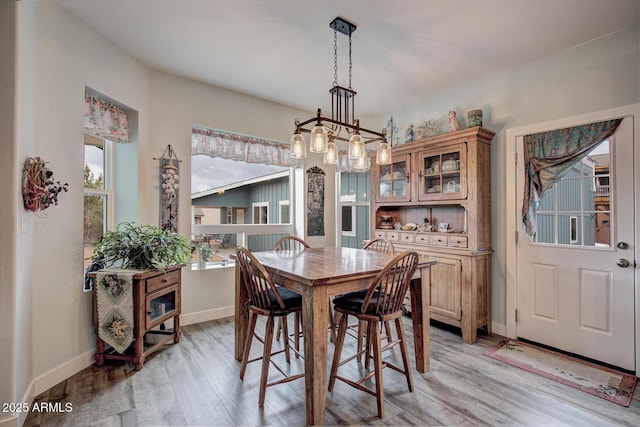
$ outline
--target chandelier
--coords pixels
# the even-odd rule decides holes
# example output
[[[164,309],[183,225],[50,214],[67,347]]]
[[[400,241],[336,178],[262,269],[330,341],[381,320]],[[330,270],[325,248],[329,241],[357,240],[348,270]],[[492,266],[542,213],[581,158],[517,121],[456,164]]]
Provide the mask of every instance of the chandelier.
[[[351,35],[356,31],[356,26],[342,18],[337,17],[329,24],[334,31],[334,76],[333,87],[329,90],[332,100],[332,110],[330,118],[323,116],[319,107],[316,116],[304,121],[295,120],[295,131],[290,141],[290,154],[292,158],[302,158],[307,157],[306,144],[302,133],[310,133],[309,150],[313,153],[324,153],[324,164],[338,164],[338,153],[336,141],[348,141],[348,157],[353,159],[355,169],[368,169],[366,143],[379,142],[376,154],[376,164],[391,164],[391,152],[390,147],[386,140],[386,128],[379,132],[360,127],[359,119],[355,119],[354,100],[356,93],[351,86],[352,65],[351,44]],[[337,64],[337,36],[338,32],[349,37],[349,88],[338,85]]]

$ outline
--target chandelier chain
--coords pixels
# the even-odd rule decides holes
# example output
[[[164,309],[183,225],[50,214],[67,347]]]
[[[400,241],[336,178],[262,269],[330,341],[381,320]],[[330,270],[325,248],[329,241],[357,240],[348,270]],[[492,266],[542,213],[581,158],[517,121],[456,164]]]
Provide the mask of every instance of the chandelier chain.
[[[351,32],[349,32],[349,89],[352,89],[352,83],[351,85],[352,75],[352,41]]]
[[[337,54],[337,32],[334,28],[334,78],[333,85],[334,87],[338,86],[338,75]]]

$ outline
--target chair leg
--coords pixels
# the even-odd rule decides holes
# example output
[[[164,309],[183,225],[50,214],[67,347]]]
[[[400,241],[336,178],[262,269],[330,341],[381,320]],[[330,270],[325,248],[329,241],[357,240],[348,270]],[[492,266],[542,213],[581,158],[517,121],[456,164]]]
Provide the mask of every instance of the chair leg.
[[[391,343],[392,341],[392,332],[391,328],[390,323],[389,321],[384,321],[385,332],[386,334],[387,339],[387,343]]]
[[[282,328],[282,318],[279,318],[278,320],[278,324],[277,331],[275,336],[275,340],[277,341],[281,340],[280,339]]]
[[[358,328],[357,347],[359,352],[363,347],[364,338],[365,334],[366,323],[362,320],[358,320]],[[362,353],[359,353],[357,357],[357,361],[360,362],[362,361]],[[367,354],[366,351],[365,354]]]
[[[328,389],[331,393],[334,387],[338,369],[340,364],[340,359],[343,347],[348,325],[348,315],[345,313],[341,313],[338,331],[335,342],[333,359],[331,367]]]
[[[281,325],[283,334],[283,339],[285,355],[285,359],[287,363],[290,363],[290,348],[288,328],[288,316],[279,317],[279,325]]]
[[[268,316],[266,324],[263,351],[263,360],[259,396],[259,407],[263,407],[265,398],[267,381],[268,377],[271,353],[274,331],[274,317]]]
[[[364,354],[365,354],[365,369],[370,369],[371,357],[372,357],[371,353],[372,343],[372,335],[369,334],[369,330],[370,326],[367,322],[363,322],[362,327],[363,331],[366,327],[367,330],[365,338],[365,346],[366,346]]]
[[[369,321],[367,335],[372,337],[372,344],[374,364],[374,369],[378,416],[379,418],[383,418],[384,414],[384,399],[382,367],[381,342],[381,338],[380,329],[377,321]]]
[[[243,355],[241,368],[240,373],[240,379],[242,380],[244,376],[248,362],[251,345],[254,337],[256,323],[257,321],[257,315],[250,311],[249,316],[249,320],[246,333],[244,351]]]
[[[299,358],[300,347],[301,325],[301,318],[300,313],[301,312],[298,311],[294,312],[294,326],[295,338],[294,343],[296,351],[295,358]]]
[[[409,391],[413,391],[413,385],[412,372],[410,368],[410,361],[409,361],[407,345],[404,332],[404,326],[401,318],[395,319],[397,332],[398,336],[400,340],[400,344],[405,374],[407,381]]]
[[[329,339],[331,343],[335,343],[336,335],[335,329],[336,323],[336,314],[333,309],[332,306],[332,302],[330,297],[329,299],[329,333],[330,331]]]

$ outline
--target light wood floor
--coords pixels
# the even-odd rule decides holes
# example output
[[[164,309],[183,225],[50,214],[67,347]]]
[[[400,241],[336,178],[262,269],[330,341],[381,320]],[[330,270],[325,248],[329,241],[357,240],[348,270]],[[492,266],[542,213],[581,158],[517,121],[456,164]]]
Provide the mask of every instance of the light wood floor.
[[[25,426],[95,425],[108,426],[221,425],[305,425],[304,379],[268,388],[264,409],[259,408],[257,387],[260,374],[260,363],[250,364],[243,382],[238,377],[240,363],[233,358],[233,318],[229,318],[184,327],[181,342],[168,347],[147,360],[142,370],[136,372],[130,364],[109,362],[101,368],[89,367],[37,397],[35,402],[71,403],[72,411],[67,413],[30,413]],[[481,337],[475,345],[463,344],[459,333],[431,325],[431,371],[422,375],[414,370],[414,393],[408,391],[403,376],[391,370],[384,370],[385,419],[377,419],[375,398],[339,382],[334,392],[327,394],[326,423],[334,425],[348,425],[515,426],[640,426],[640,387],[636,389],[631,406],[626,408],[499,362],[482,355],[483,351],[500,341],[500,336]],[[293,359],[290,370],[297,372],[302,371],[302,361]],[[411,320],[406,318],[407,334],[411,336]],[[353,361],[352,372],[362,368]]]

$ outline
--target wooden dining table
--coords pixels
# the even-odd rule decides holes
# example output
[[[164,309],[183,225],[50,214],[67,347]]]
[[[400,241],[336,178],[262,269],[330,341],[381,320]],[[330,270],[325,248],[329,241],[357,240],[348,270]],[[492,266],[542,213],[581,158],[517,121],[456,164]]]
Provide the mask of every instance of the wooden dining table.
[[[253,253],[269,273],[274,283],[301,294],[303,303],[302,310],[302,327],[304,339],[305,390],[307,424],[312,425],[324,424],[327,386],[329,297],[347,292],[368,288],[372,279],[393,259],[393,255],[360,249],[334,246],[310,248],[304,251],[266,251]],[[423,260],[419,264],[415,275],[410,287],[413,328],[415,347],[415,367],[420,372],[427,372],[429,368],[429,316],[427,307],[429,306],[429,267],[436,262]],[[241,281],[239,266],[236,262],[235,295],[235,358],[241,360],[244,347],[248,315],[245,305],[249,297]]]

